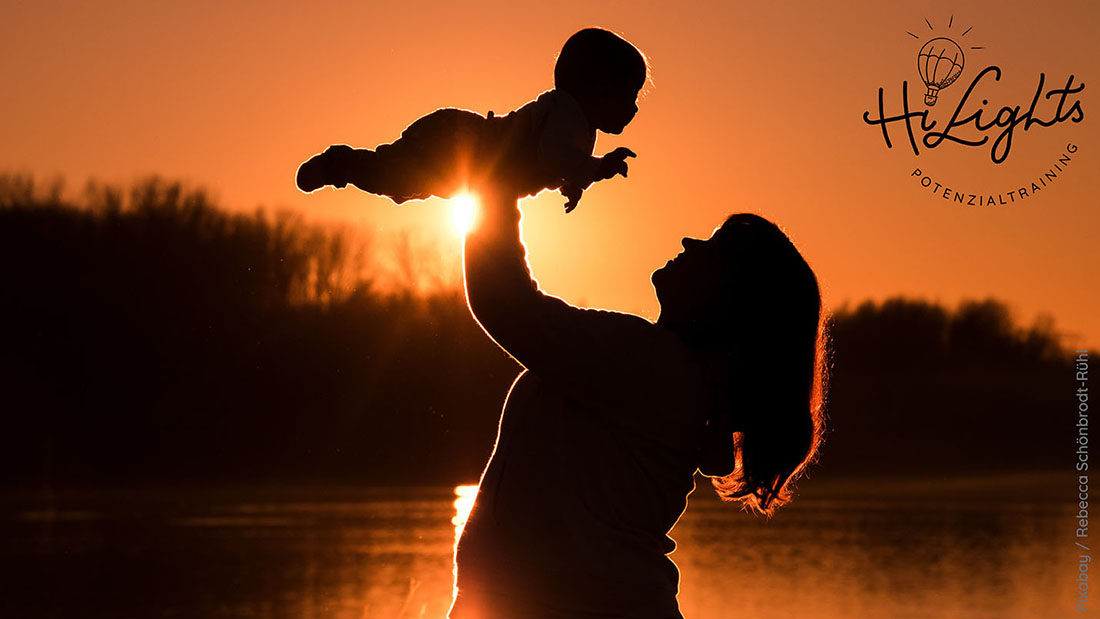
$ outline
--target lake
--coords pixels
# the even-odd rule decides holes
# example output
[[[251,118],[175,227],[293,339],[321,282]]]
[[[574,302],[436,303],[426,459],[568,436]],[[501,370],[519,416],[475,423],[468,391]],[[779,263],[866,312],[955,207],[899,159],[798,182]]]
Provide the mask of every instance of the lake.
[[[0,602],[2,617],[82,617],[443,618],[450,603],[456,506],[455,488],[332,488],[286,487],[167,490],[90,490],[39,494],[34,500],[8,495],[0,505],[4,592]],[[1076,616],[1078,559],[1073,472],[1060,475],[826,483],[804,480],[802,495],[768,523],[719,501],[702,484],[672,534],[679,546],[673,557],[682,571],[680,603],[686,618],[987,617],[991,619]]]

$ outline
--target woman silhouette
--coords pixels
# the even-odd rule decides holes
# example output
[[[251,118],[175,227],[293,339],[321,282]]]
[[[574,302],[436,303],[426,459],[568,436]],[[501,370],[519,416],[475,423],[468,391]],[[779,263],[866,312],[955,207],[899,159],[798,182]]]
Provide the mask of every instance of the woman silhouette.
[[[498,185],[481,196],[481,220],[465,239],[465,280],[469,308],[487,333],[525,367],[507,395],[494,452],[481,480],[478,495],[456,548],[456,593],[450,619],[681,618],[677,602],[679,573],[668,555],[676,546],[667,534],[684,511],[697,469],[709,477],[720,496],[768,516],[791,499],[792,484],[816,457],[824,429],[822,406],[824,341],[818,285],[812,271],[779,227],[758,216],[739,213],[728,218],[708,240],[683,239],[684,251],[651,276],[662,309],[656,324],[629,314],[577,308],[541,292],[528,273],[515,194]]]

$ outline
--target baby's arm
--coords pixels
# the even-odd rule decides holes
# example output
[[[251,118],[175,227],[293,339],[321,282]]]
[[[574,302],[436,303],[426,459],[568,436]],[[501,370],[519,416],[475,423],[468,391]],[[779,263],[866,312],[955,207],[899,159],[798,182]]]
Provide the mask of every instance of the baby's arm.
[[[635,153],[624,147],[620,147],[601,157],[588,157],[596,162],[594,175],[588,176],[580,176],[579,180],[573,180],[567,176],[563,180],[560,191],[563,196],[567,198],[565,209],[566,213],[572,212],[578,204],[583,192],[592,182],[609,179],[616,175],[627,176],[628,167],[625,161],[625,157],[636,157]]]
[[[628,167],[624,159],[637,156],[630,150],[621,146],[603,156],[593,156],[590,149],[586,151],[575,136],[570,136],[567,131],[545,131],[539,146],[539,160],[543,168],[562,180],[561,189],[562,195],[569,199],[566,205],[566,212],[571,212],[576,206],[584,190],[594,182],[609,179],[616,175],[627,176]]]

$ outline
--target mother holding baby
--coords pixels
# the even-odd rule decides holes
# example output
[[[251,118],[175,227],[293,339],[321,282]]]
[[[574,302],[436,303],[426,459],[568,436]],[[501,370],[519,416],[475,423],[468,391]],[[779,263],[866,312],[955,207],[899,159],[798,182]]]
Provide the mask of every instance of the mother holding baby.
[[[481,215],[465,240],[465,284],[470,310],[486,332],[525,368],[507,395],[494,451],[481,479],[478,495],[456,548],[457,583],[450,619],[682,618],[677,601],[680,574],[669,556],[676,544],[667,535],[685,509],[697,471],[710,478],[719,496],[768,517],[792,499],[793,484],[816,458],[825,431],[822,408],[824,344],[820,295],[815,275],[786,235],[774,224],[754,214],[731,214],[707,240],[683,238],[684,251],[651,275],[661,310],[656,324],[630,314],[577,308],[542,292],[528,271],[517,200],[545,189],[561,190],[571,211],[589,184],[627,173],[627,148],[593,158],[596,131],[619,134],[637,111],[636,98],[648,75],[644,55],[623,39],[603,29],[585,29],[569,39],[558,58],[554,88],[519,110],[495,119],[456,109],[441,109],[413,123],[396,142],[371,150],[335,145],[300,166],[296,182],[303,191],[350,184],[400,203],[433,195],[449,197],[470,179],[480,195]]]
[[[481,223],[466,236],[465,277],[469,309],[488,334],[525,367],[507,396],[495,448],[456,550],[457,592],[450,619],[678,618],[678,570],[667,555],[676,547],[667,535],[685,509],[697,469],[710,478],[719,496],[769,516],[791,499],[792,484],[815,458],[822,439],[823,338],[818,287],[814,274],[783,232],[771,222],[752,214],[733,214],[706,240],[683,238],[684,251],[651,275],[661,310],[656,324],[634,315],[575,307],[540,291],[527,269],[516,198],[501,184],[481,196]]]
[[[707,240],[683,238],[683,251],[651,275],[661,310],[656,324],[630,314],[578,308],[542,292],[528,271],[517,200],[526,190],[504,170],[480,188],[480,219],[465,242],[465,284],[470,311],[488,334],[525,368],[507,395],[494,451],[481,479],[478,495],[456,548],[457,582],[450,619],[681,618],[677,600],[680,573],[668,555],[676,546],[668,534],[685,509],[697,470],[709,478],[720,497],[767,516],[792,499],[793,484],[816,458],[825,431],[822,409],[824,338],[820,295],[815,275],[786,235],[773,223],[754,214],[731,214]]]

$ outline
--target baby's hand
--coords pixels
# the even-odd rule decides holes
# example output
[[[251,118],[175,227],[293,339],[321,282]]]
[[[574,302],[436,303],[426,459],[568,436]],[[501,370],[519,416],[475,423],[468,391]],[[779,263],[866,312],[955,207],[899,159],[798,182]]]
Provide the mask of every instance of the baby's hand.
[[[576,208],[583,193],[583,189],[575,183],[567,181],[561,186],[560,190],[561,194],[568,199],[565,205],[565,212],[569,213]]]
[[[626,157],[636,157],[635,153],[629,149],[624,147],[619,147],[600,158],[600,164],[598,170],[598,178],[595,180],[604,180],[609,179],[616,175],[627,177],[628,167],[625,161]]]

